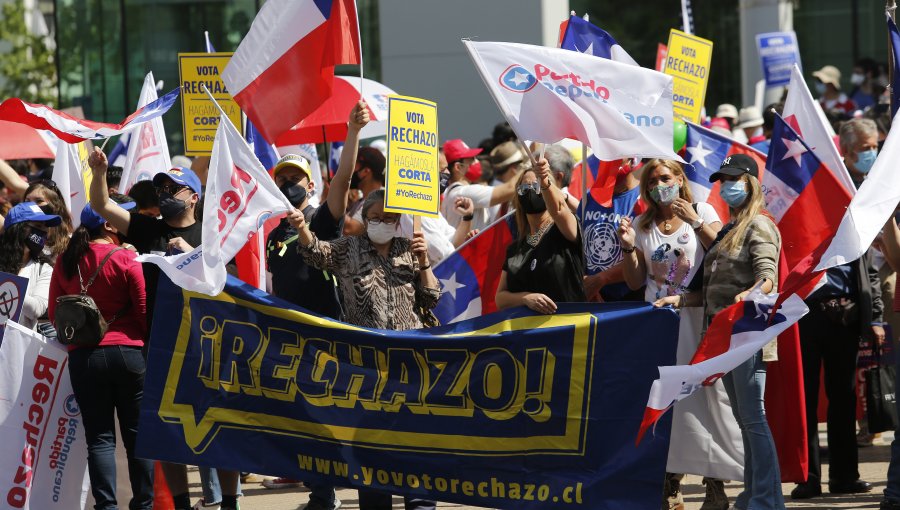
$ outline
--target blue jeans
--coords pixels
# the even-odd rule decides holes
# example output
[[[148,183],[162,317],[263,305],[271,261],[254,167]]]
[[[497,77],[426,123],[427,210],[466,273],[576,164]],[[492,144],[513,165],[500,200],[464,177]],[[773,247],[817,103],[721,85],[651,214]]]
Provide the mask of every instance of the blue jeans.
[[[785,509],[785,504],[781,489],[781,480],[777,454],[773,438],[765,416],[764,401],[766,374],[766,367],[760,350],[746,361],[724,376],[723,382],[731,403],[733,413],[741,430],[745,454],[744,463],[744,490],[736,499],[734,506],[742,510],[756,510]]]
[[[309,501],[311,505],[329,509],[334,507],[336,496],[334,486],[326,484],[305,482],[304,485],[310,489]]]
[[[886,500],[900,504],[900,425],[895,431],[895,437],[891,444],[891,458],[887,473],[887,481],[884,496]],[[895,355],[895,388],[900,388],[900,351],[897,350],[900,346],[894,343]],[[895,402],[898,408],[898,413],[900,413],[900,401]]]
[[[130,510],[151,510],[153,506],[153,461],[135,458],[134,451],[145,370],[145,361],[140,347],[118,346],[104,346],[93,348],[79,348],[69,352],[69,370],[74,392],[83,420],[88,452],[88,467],[92,493],[96,503],[95,510],[114,510],[118,508],[116,498],[115,417],[118,416],[122,440],[127,453],[129,478],[133,496],[129,504]]]
[[[202,466],[198,466],[199,473],[201,481],[201,486],[204,502],[205,504],[220,503],[222,500],[222,492],[221,487],[216,469]],[[238,480],[237,497],[242,495],[240,480]]]

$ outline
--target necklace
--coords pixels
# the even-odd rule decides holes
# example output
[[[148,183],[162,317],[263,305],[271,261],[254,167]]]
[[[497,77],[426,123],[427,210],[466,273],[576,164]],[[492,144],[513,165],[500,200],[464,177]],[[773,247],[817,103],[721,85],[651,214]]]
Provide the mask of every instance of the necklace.
[[[528,235],[526,239],[526,243],[533,247],[536,247],[542,237],[550,227],[553,223],[552,220],[548,220],[540,226],[538,230],[534,233]]]
[[[663,230],[666,234],[670,233],[672,229],[672,224],[669,222],[675,219],[673,218],[669,219],[663,219]]]

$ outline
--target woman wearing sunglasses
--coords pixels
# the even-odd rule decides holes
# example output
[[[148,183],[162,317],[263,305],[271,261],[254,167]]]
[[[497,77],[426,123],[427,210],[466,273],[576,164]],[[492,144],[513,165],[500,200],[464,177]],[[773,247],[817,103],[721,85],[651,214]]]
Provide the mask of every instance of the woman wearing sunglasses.
[[[557,310],[556,302],[582,302],[586,300],[582,282],[584,271],[582,252],[582,239],[577,219],[566,204],[564,195],[554,185],[548,160],[540,158],[535,169],[526,171],[518,178],[514,200],[518,238],[509,246],[495,300],[500,310],[522,305],[542,314],[551,314]]]

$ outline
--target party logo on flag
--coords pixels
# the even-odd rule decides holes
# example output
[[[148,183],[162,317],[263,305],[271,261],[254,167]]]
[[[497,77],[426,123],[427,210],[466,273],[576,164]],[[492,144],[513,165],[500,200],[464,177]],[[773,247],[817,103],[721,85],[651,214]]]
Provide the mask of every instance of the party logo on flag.
[[[505,88],[510,91],[523,93],[529,91],[537,84],[537,80],[534,75],[518,64],[513,64],[501,75],[500,84]]]

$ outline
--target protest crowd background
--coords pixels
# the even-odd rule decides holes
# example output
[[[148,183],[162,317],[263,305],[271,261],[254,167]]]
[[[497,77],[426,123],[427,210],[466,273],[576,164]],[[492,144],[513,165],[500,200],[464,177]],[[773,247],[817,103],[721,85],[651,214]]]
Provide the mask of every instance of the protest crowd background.
[[[687,508],[684,493],[703,493],[700,510],[782,509],[799,502],[830,509],[829,497],[877,492],[881,510],[900,510],[900,439],[890,445],[890,467],[875,480],[860,476],[860,448],[883,448],[900,423],[895,397],[900,329],[899,135],[891,121],[900,105],[900,35],[891,17],[876,29],[892,43],[884,54],[857,57],[851,66],[803,67],[797,34],[790,30],[755,35],[763,79],[752,94],[725,95],[710,79],[709,68],[743,50],[695,31],[691,2],[671,0],[671,31],[653,66],[640,67],[614,25],[576,14],[560,21],[556,47],[473,39],[459,26],[458,43],[481,79],[479,94],[496,103],[495,122],[466,127],[465,134],[438,128],[441,115],[459,117],[461,104],[434,103],[428,88],[399,90],[366,77],[368,9],[350,0],[268,0],[236,40],[197,33],[198,44],[177,54],[179,85],[159,84],[150,68],[126,115],[98,119],[25,86],[0,98],[0,342],[0,498],[1,508],[253,509],[248,487],[291,491],[301,509],[383,508],[437,509],[451,503],[493,508]],[[40,11],[28,2],[9,2],[2,11],[40,25]],[[127,469],[130,500],[123,500],[116,470]],[[335,488],[358,488],[358,499],[342,502]],[[198,466],[200,489],[188,480]]]

